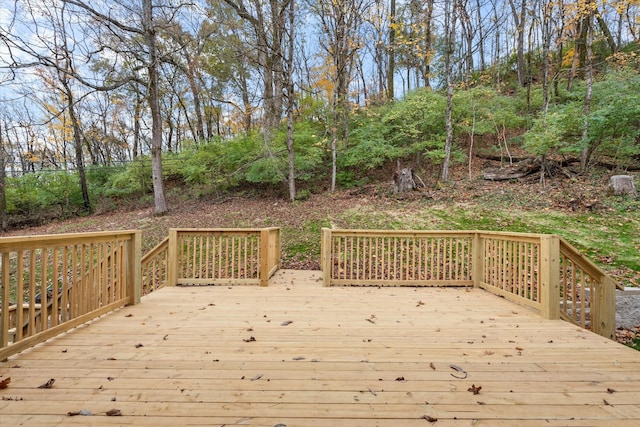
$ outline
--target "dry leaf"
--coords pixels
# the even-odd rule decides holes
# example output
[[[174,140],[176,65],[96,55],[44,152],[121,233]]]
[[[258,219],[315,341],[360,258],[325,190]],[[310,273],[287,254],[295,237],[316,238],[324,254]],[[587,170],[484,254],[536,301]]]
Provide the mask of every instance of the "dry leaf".
[[[122,414],[120,410],[115,408],[106,412],[106,415],[109,416],[122,416]]]
[[[130,314],[125,315],[125,317],[133,317],[133,314],[129,313]]]
[[[607,393],[611,394],[616,392],[616,390],[611,388],[607,388]]]
[[[39,386],[38,388],[44,389],[48,389],[52,388],[53,384],[55,383],[55,379],[52,378],[45,383]]]
[[[472,384],[472,386],[468,388],[468,391],[474,393],[472,394],[477,395],[479,394],[481,389],[482,389],[482,386],[475,386],[475,384]]]
[[[426,415],[425,415],[421,417],[421,418],[431,423],[434,423],[438,421],[438,419],[437,418]]]
[[[11,381],[11,378],[9,377],[6,378],[0,381],[0,389],[4,389],[8,388]]]
[[[251,337],[247,339],[243,339],[244,342],[255,342],[256,340],[257,339],[253,336],[251,336]]]
[[[431,369],[435,371],[436,369],[435,365],[431,362],[429,366],[430,366]]]
[[[140,348],[145,346],[141,343],[139,343],[135,345],[135,348]]]
[[[514,348],[518,351],[523,351],[524,349],[520,347],[519,348],[518,346]]]
[[[405,378],[402,376],[398,377],[394,380],[397,381],[402,382],[406,382]]]
[[[294,322],[290,320],[285,320],[287,321],[283,321],[281,324],[281,326],[286,326]]]

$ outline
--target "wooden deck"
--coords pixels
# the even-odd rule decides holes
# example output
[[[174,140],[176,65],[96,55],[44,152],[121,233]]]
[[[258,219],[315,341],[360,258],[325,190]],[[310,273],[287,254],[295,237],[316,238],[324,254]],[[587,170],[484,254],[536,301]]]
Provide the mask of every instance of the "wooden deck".
[[[269,287],[237,286],[163,288],[143,298],[140,305],[126,307],[0,363],[0,380],[11,377],[9,388],[0,391],[0,426],[121,425],[185,426],[189,425],[316,426],[615,426],[640,426],[640,353],[560,320],[545,320],[537,313],[479,289],[449,288],[322,288],[320,272],[278,271]],[[70,416],[66,413],[85,409],[94,416]],[[107,417],[105,411],[119,409],[123,416]],[[37,388],[52,378],[56,380],[51,389]]]

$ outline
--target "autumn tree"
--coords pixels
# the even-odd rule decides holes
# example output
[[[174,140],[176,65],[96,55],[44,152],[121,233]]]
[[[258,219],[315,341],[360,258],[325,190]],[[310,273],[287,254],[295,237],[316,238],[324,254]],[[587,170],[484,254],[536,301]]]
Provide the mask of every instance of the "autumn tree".
[[[349,105],[348,95],[355,59],[362,45],[359,35],[363,20],[371,3],[366,0],[316,0],[310,4],[321,26],[322,34],[320,38],[320,45],[331,60],[332,80],[334,89],[330,100],[331,112],[331,121],[329,125],[332,169],[331,176],[331,192],[335,192],[337,171],[337,156],[338,140],[342,140],[347,145],[349,131],[348,127]]]

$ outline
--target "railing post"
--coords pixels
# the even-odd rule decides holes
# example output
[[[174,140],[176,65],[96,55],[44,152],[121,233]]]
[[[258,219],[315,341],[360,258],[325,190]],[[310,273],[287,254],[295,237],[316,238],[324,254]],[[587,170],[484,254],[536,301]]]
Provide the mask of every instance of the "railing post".
[[[0,283],[1,287],[0,312],[0,349],[4,348],[8,346],[9,330],[10,323],[9,325],[10,314],[9,310],[10,288],[10,255],[8,251],[1,253],[2,260],[1,271],[0,271],[2,282]],[[16,310],[21,309],[21,302],[17,300],[17,306]],[[0,362],[5,360],[0,359]]]
[[[141,231],[135,231],[132,235],[129,243],[128,254],[128,273],[127,284],[128,288],[127,293],[129,297],[129,305],[134,305],[140,303],[142,292],[141,251],[142,244]]]
[[[170,229],[169,232],[168,248],[167,273],[167,286],[176,286],[178,278],[178,229]]]
[[[540,263],[539,278],[540,282],[541,314],[545,319],[560,319],[560,241],[558,235],[542,235],[540,238]]]
[[[482,280],[483,263],[484,253],[482,245],[482,240],[478,231],[474,232],[472,252],[472,278],[474,287],[479,287]]]
[[[323,281],[323,286],[327,287],[331,286],[331,270],[332,266],[331,259],[331,243],[332,239],[331,234],[331,229],[327,228],[322,228],[321,233],[321,265]]]
[[[610,339],[615,340],[616,317],[616,308],[615,283],[609,275],[604,275],[601,282],[596,284],[595,288],[591,288],[591,292],[595,292],[592,299],[595,303],[595,307],[591,307],[591,319],[592,331],[600,335]]]
[[[269,229],[264,229],[264,228],[260,230],[259,239],[260,239],[259,246],[259,274],[260,286],[264,287],[268,285],[270,266],[270,251],[269,253],[270,245],[270,234]]]

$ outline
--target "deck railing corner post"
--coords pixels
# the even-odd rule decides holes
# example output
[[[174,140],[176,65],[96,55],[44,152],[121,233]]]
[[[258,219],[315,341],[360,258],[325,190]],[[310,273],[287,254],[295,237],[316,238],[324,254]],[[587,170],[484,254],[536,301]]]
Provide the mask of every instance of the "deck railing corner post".
[[[556,235],[541,235],[540,240],[540,261],[539,276],[541,307],[541,315],[547,319],[560,319],[560,238]]]
[[[323,287],[327,287],[331,286],[331,242],[332,238],[331,233],[331,229],[327,228],[322,228],[321,233],[321,266],[323,281]]]
[[[614,280],[608,275],[604,275],[600,283],[596,283],[596,288],[591,290],[595,293],[595,308],[592,308],[592,328],[593,332],[610,339],[615,340],[616,318],[616,295],[615,291],[616,285]]]
[[[139,304],[142,296],[142,274],[141,269],[142,247],[142,235],[140,230],[137,230],[132,233],[132,237],[130,241],[129,254],[129,266],[128,289],[127,293],[129,297],[129,305]]]
[[[269,263],[270,256],[269,251],[270,247],[269,240],[270,234],[269,229],[265,228],[261,228],[259,234],[260,232],[259,241],[259,274],[260,286],[268,286],[269,276],[269,272],[270,268]]]
[[[480,287],[482,280],[482,269],[484,254],[483,255],[482,240],[479,231],[475,231],[473,236],[472,249],[472,278],[474,287]]]
[[[167,286],[177,286],[178,276],[178,230],[173,228],[169,230],[168,252],[167,273]]]

